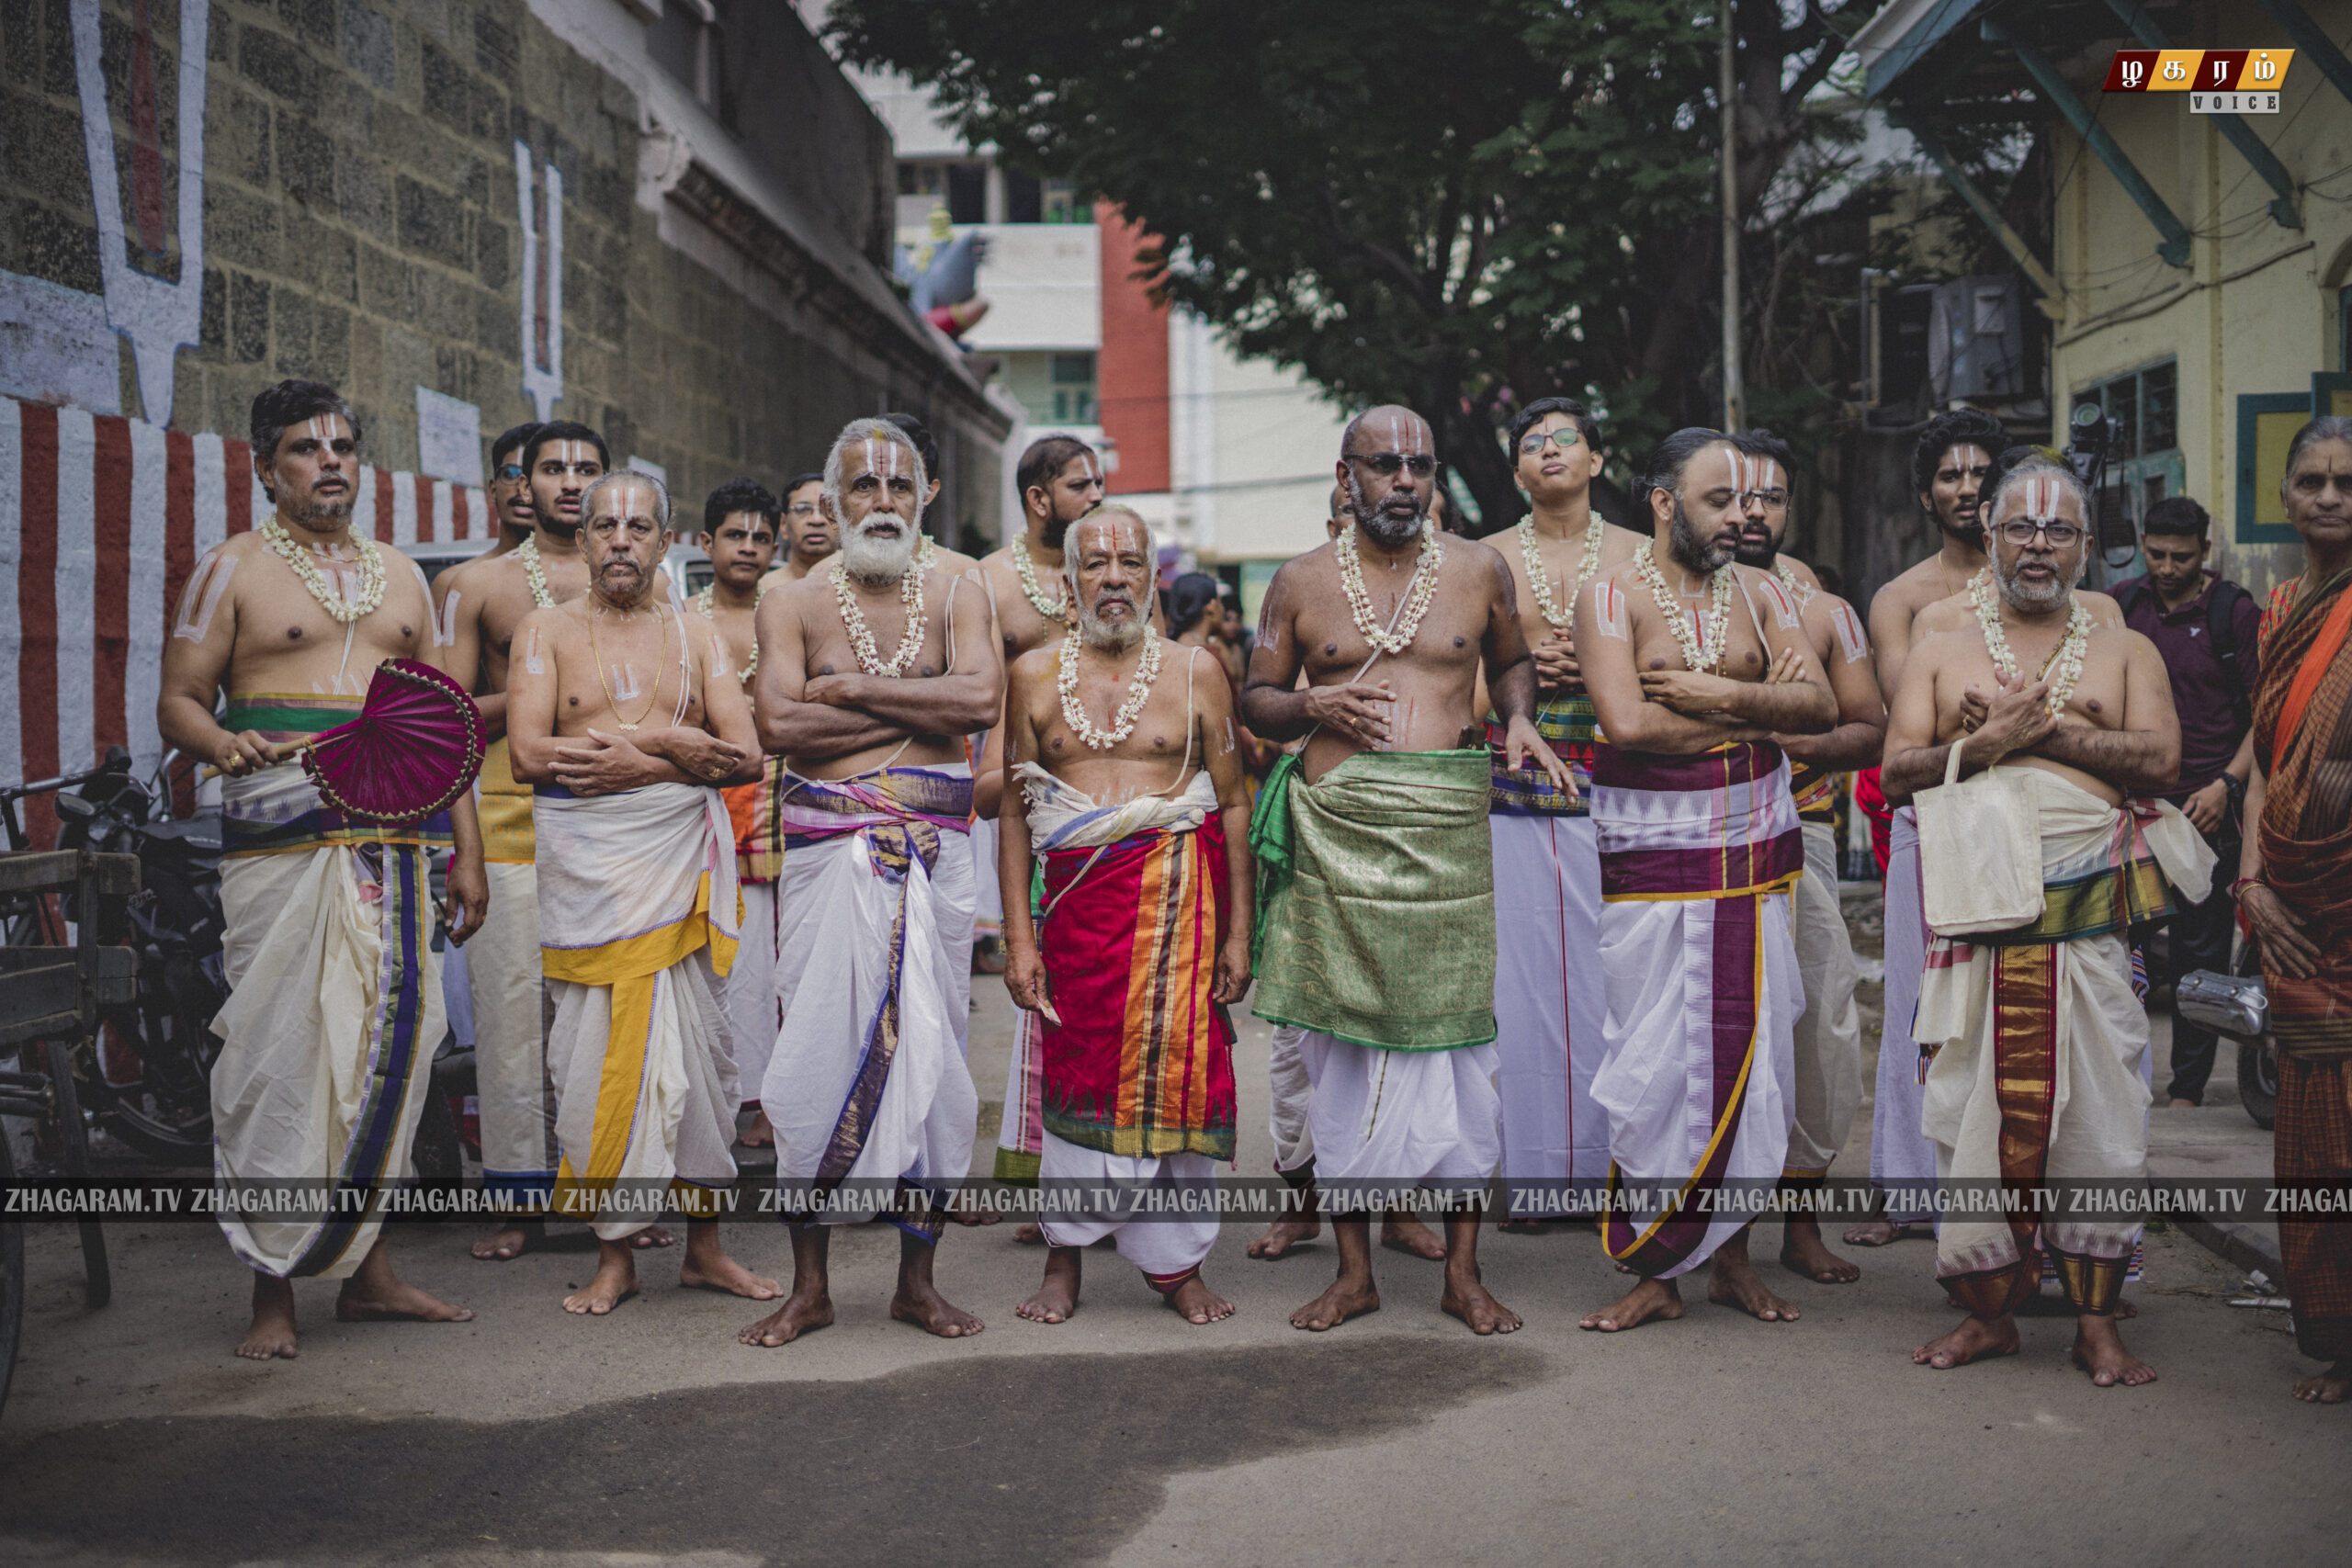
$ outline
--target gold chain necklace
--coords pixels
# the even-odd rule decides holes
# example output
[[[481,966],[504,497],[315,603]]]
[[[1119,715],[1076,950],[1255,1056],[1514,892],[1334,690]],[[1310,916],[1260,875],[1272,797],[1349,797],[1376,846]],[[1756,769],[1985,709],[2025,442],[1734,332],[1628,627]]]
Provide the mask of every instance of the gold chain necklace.
[[[557,603],[545,575],[542,559],[535,533],[516,547],[513,554],[522,564],[536,604],[540,608],[553,608]]]
[[[1066,596],[1048,599],[1042,591],[1024,537],[1015,537],[1009,547],[1024,593],[1042,618],[1054,623],[1066,623],[1070,619],[1069,608]]]
[[[650,715],[659,696],[660,672],[665,669],[669,645],[669,617],[659,605],[655,610],[662,635],[661,652],[655,666],[656,679],[636,721],[622,719],[617,702],[606,679],[596,633],[596,623],[601,612],[593,601],[588,606],[589,629],[592,646],[592,659],[595,665],[601,688],[615,716],[617,728],[623,731],[637,731]]]
[[[903,677],[915,664],[928,632],[922,570],[911,564],[900,576],[900,591],[906,623],[900,644],[894,657],[886,663],[848,581],[844,563],[837,557],[829,570],[840,612],[861,669],[871,675],[893,678]]]
[[[2071,598],[2067,632],[2037,673],[2037,679],[2050,678],[2051,689],[2045,701],[2046,711],[2053,717],[2062,712],[2079,680],[2092,622],[2078,598]],[[2016,678],[2019,666],[2007,640],[1991,585],[1989,568],[1971,581],[1967,591],[1996,671],[2005,679]]]
[[[1351,521],[1341,533],[1336,547],[1342,583],[1355,626],[1375,650],[1394,656],[1404,651],[1413,641],[1437,590],[1443,552],[1437,530],[1423,521],[1418,566],[1403,612],[1393,630],[1383,629],[1374,613],[1356,547],[1357,525]]]
[[[1586,531],[1584,547],[1567,611],[1564,612],[1552,596],[1547,570],[1544,564],[1532,516],[1518,525],[1522,559],[1530,580],[1532,594],[1542,617],[1554,630],[1566,634],[1572,632],[1574,602],[1599,567],[1607,524],[1604,517],[1595,511]]]
[[[695,606],[698,614],[717,626],[714,583],[706,585],[695,596]],[[755,674],[759,661],[759,649],[756,636],[750,660],[736,676],[739,682],[749,682]],[[771,585],[763,579],[757,589],[754,609],[764,600]]]
[[[1727,650],[1727,634],[1733,586],[1733,568],[1727,565],[1709,573],[1712,602],[1704,622],[1696,628],[1656,564],[1654,547],[1637,551],[1635,564],[1657,608],[1667,618],[1691,673],[1713,673]]]
[[[1066,635],[1059,650],[1057,681],[1064,720],[1088,748],[1105,751],[1128,738],[1134,729],[1161,668],[1160,638],[1146,626],[1143,649],[1126,697],[1114,714],[1108,731],[1094,727],[1077,696],[1078,659],[1080,638],[1076,630]]]
[[[346,599],[339,590],[330,586],[310,558],[311,552],[295,542],[274,511],[262,524],[260,530],[270,548],[285,561],[311,595],[334,620],[348,626],[380,606],[385,590],[386,577],[381,553],[373,541],[354,534],[353,540],[360,568],[360,584],[355,595]]]

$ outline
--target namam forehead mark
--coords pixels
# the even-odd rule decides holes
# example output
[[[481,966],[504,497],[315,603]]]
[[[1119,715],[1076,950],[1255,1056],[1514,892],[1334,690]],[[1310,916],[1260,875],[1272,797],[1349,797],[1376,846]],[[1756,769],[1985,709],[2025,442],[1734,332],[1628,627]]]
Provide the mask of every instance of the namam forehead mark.
[[[1832,610],[1832,620],[1842,656],[1847,663],[1860,663],[1869,652],[1867,637],[1859,615],[1849,604],[1839,603]]]
[[[1099,457],[1091,447],[1080,454],[1076,460],[1082,465],[1082,471],[1087,482],[1099,485],[1106,482]]]
[[[339,415],[329,413],[312,416],[305,422],[304,430],[310,437],[324,445],[331,445],[337,437],[335,427],[344,423]]]
[[[585,463],[596,461],[601,468],[601,462],[595,457],[594,445],[581,440],[566,439],[547,444],[555,449],[558,457],[567,470],[574,469]],[[541,452],[543,460],[548,447],[543,446]]]
[[[225,547],[217,547],[202,559],[185,589],[173,633],[174,637],[201,642],[209,633],[209,626],[238,562],[225,553]]]
[[[546,667],[543,657],[542,635],[539,627],[535,625],[530,628],[526,642],[524,664],[526,671],[534,675],[542,675],[546,673]]]
[[[1083,551],[1082,536],[1077,531],[1091,528],[1102,537],[1102,547],[1115,553],[1119,547],[1121,533],[1135,533],[1139,548],[1148,552],[1149,534],[1148,526],[1136,518],[1119,512],[1107,515],[1081,518],[1072,525],[1072,548],[1067,553],[1073,559]]]
[[[1948,449],[1939,466],[1939,478],[1945,470],[1952,470],[1963,475],[1973,470],[1989,468],[1991,459],[1983,448],[1972,443],[1960,443]]]
[[[1603,581],[1596,587],[1596,617],[1601,636],[1625,640],[1628,637],[1625,599],[1622,588],[1613,581]]]

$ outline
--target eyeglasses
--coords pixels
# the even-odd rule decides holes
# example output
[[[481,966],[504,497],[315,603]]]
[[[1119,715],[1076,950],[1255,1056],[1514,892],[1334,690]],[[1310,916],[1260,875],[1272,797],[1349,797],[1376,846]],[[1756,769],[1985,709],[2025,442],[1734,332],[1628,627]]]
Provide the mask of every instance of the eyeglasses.
[[[1552,432],[1526,436],[1519,443],[1519,451],[1522,456],[1532,457],[1539,456],[1547,446],[1555,446],[1565,455],[1576,446],[1580,439],[1580,431],[1572,424]]]
[[[1737,499],[1743,509],[1750,503],[1758,503],[1768,509],[1781,509],[1786,507],[1788,501],[1788,492],[1783,490],[1765,490],[1742,492]]]
[[[2084,536],[2085,530],[2076,525],[2062,521],[2042,522],[2024,519],[2017,519],[1998,525],[1997,534],[2007,542],[2022,547],[2031,545],[2038,535],[2045,538],[2052,547],[2064,549]]]
[[[517,464],[509,463],[499,466],[495,471],[495,478],[502,482],[514,482],[525,479],[525,469]]]
[[[1434,473],[1436,463],[1434,457],[1428,455],[1403,456],[1393,452],[1371,455],[1350,455],[1347,460],[1363,465],[1376,475],[1389,478],[1408,469],[1416,478],[1427,477]]]
[[[790,505],[786,510],[787,515],[797,517],[816,515],[820,510],[816,502],[801,502]]]

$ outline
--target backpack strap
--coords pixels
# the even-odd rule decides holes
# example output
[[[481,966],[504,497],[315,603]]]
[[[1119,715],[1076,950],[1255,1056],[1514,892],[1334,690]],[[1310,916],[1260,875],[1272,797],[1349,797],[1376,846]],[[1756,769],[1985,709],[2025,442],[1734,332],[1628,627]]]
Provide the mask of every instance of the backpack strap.
[[[2241,732],[2251,727],[2253,715],[2249,693],[2241,671],[2235,627],[2235,611],[2247,597],[2246,591],[2234,582],[2217,577],[2209,600],[2208,623],[2213,653],[2222,671],[2230,692],[2235,726]]]

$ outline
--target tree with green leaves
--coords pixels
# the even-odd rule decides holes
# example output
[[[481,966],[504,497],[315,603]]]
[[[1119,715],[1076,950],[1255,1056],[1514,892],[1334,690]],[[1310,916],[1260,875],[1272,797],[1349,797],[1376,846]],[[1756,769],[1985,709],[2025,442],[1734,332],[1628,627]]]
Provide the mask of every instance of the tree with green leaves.
[[[1239,354],[1292,365],[1346,404],[1399,400],[1424,413],[1490,530],[1522,510],[1496,433],[1512,404],[1554,392],[1599,397],[1625,450],[1678,425],[1720,419],[1714,11],[1647,0],[1102,0],[1077,7],[1050,0],[834,0],[829,29],[845,57],[930,86],[944,115],[970,142],[1107,197],[1158,242],[1137,263],[1161,296],[1216,324]],[[1871,0],[1750,2],[1737,9],[1740,206],[1752,218],[1793,157],[1837,130],[1804,106]]]

